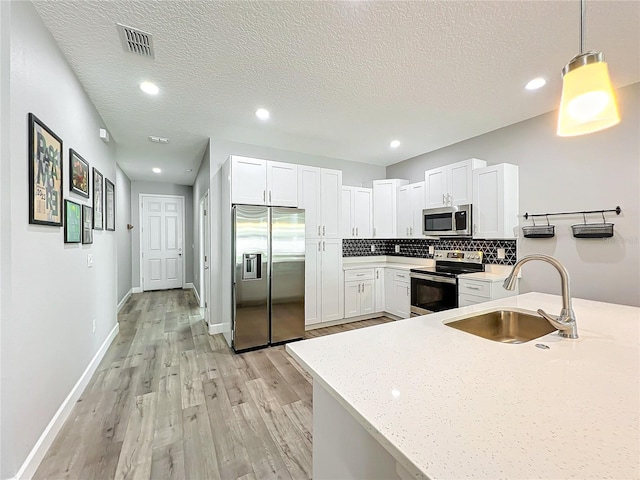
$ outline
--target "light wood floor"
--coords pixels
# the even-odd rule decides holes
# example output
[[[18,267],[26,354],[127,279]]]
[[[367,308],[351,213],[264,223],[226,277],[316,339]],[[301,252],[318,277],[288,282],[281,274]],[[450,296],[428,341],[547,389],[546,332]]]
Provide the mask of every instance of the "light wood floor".
[[[133,295],[119,315],[120,332],[36,472],[35,479],[184,479],[197,480],[220,479],[311,479],[312,425],[312,387],[310,378],[285,351],[283,346],[236,355],[228,348],[222,335],[208,336],[193,294],[185,289]],[[310,331],[309,338],[391,321],[381,318]]]

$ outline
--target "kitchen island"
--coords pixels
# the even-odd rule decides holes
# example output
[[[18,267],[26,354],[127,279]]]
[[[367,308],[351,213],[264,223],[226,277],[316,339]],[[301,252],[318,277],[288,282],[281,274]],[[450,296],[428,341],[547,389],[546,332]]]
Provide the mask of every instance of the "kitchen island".
[[[314,378],[313,475],[315,480],[334,478],[428,478],[432,479],[491,478],[527,479],[536,478],[640,478],[640,409],[639,368],[640,308],[575,299],[574,304],[580,338],[576,340],[561,338],[555,332],[522,344],[502,344],[448,327],[444,323],[499,307],[535,311],[539,308],[556,315],[562,306],[560,296],[532,293],[286,345],[288,351]]]

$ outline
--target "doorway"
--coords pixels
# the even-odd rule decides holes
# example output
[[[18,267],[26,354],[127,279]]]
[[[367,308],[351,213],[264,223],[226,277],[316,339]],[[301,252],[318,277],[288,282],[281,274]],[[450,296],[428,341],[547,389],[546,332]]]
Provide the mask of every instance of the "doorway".
[[[210,325],[210,239],[211,233],[209,209],[209,192],[207,191],[202,198],[200,202],[200,253],[199,251],[200,265],[200,306],[203,310],[203,316],[207,325]]]
[[[183,288],[185,266],[184,243],[184,196],[141,194],[140,208],[141,228],[140,238],[141,248],[141,285],[143,291]]]

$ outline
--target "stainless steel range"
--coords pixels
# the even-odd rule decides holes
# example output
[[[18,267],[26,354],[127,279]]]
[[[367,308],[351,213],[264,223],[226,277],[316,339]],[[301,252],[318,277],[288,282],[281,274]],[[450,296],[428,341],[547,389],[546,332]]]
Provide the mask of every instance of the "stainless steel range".
[[[483,255],[482,251],[436,250],[434,254],[435,266],[411,270],[411,313],[412,317],[455,308],[458,308],[458,276],[465,273],[484,272]]]

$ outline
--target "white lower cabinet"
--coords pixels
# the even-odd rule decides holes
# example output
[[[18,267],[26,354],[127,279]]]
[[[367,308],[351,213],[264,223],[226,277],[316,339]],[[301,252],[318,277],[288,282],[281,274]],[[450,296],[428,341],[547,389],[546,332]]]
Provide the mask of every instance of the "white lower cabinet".
[[[374,271],[372,267],[363,269],[349,270],[345,272],[344,293],[344,318],[348,318],[356,316],[374,313],[375,302]]]
[[[375,268],[374,291],[374,300],[375,304],[374,309],[375,312],[381,312],[385,311],[385,268]]]
[[[317,323],[338,320],[343,318],[344,306],[344,295],[342,264],[342,239],[308,239],[306,243],[305,274],[305,325],[311,325]]]
[[[385,268],[384,284],[385,298],[385,311],[401,318],[409,318],[410,314],[410,279],[408,271]]]
[[[502,287],[503,279],[471,279],[459,278],[458,283],[458,306],[461,307],[482,303],[502,298],[513,296],[518,294],[518,287],[512,291],[507,290]]]

